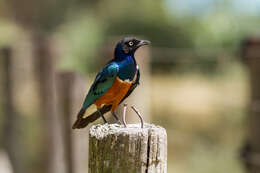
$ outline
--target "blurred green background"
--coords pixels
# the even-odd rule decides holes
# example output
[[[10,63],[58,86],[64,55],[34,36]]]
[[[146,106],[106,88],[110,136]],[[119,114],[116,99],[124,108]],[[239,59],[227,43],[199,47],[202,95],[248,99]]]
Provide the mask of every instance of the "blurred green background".
[[[39,1],[27,0],[0,0],[0,47],[11,47],[14,51],[13,55],[16,60],[14,76],[14,104],[19,115],[19,126],[15,131],[20,135],[16,142],[18,150],[25,151],[22,155],[22,168],[18,171],[27,173],[40,172],[45,172],[41,157],[42,152],[41,148],[44,144],[41,138],[41,131],[45,129],[39,126],[39,96],[36,91],[33,64],[33,51],[35,44],[35,38],[49,39],[58,69],[74,71],[80,73],[91,81],[95,74],[110,58],[112,54],[105,55],[106,49],[112,49],[117,40],[125,36],[134,36],[150,40],[152,44],[149,48],[150,104],[150,122],[163,126],[167,129],[168,137],[168,172],[189,173],[217,173],[230,172],[241,173],[246,172],[239,158],[239,150],[243,143],[246,133],[247,105],[249,101],[249,82],[247,69],[241,60],[240,54],[242,41],[245,37],[259,34],[260,22],[260,1],[256,0],[247,1],[241,0],[134,0],[128,1],[112,0],[108,1],[102,0],[93,1],[87,0],[54,0]],[[9,117],[3,113],[4,106],[0,106],[0,130],[1,134],[0,149],[1,153],[0,166],[0,172],[6,172],[1,164],[6,166],[9,171],[17,169],[12,167],[4,153],[5,120]],[[87,91],[88,83],[83,91]],[[6,91],[1,90],[1,95]]]

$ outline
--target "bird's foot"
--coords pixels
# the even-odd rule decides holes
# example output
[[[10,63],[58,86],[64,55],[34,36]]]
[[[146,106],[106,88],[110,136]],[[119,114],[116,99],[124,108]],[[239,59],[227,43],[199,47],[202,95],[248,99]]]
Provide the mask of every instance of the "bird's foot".
[[[115,113],[112,113],[113,116],[119,125],[123,124],[122,123],[118,117]]]
[[[104,124],[107,124],[108,123],[104,117],[103,115],[102,118],[104,122]]]
[[[142,117],[139,111],[133,106],[130,107],[135,111],[135,112],[138,116],[141,122],[141,128],[145,127],[144,126],[144,122]]]
[[[121,120],[119,120],[116,122],[120,125],[122,125],[122,124]]]

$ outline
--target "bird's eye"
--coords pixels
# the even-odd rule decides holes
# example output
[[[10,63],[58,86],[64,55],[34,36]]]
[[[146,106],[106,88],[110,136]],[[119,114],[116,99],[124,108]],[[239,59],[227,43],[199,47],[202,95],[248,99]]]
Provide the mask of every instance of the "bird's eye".
[[[131,41],[127,44],[129,44],[129,46],[133,46],[134,43]]]

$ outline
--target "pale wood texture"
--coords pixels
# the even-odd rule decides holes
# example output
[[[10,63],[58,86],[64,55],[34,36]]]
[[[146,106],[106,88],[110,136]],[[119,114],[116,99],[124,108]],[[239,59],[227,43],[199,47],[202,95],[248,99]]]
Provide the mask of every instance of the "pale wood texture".
[[[144,129],[140,128],[140,124],[128,124],[128,128],[125,128],[116,124],[106,124],[102,125],[95,125],[90,128],[89,139],[89,172],[94,173],[167,173],[167,137],[166,130],[160,126],[156,126],[152,124],[145,124]]]

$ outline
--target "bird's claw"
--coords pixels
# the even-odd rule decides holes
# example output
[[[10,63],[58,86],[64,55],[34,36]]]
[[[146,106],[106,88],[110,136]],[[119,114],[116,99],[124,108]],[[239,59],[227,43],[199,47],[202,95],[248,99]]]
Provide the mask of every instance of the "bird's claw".
[[[112,114],[119,125],[123,124],[122,123],[115,113],[113,112]]]
[[[122,123],[120,120],[116,122],[120,125],[122,125]]]

